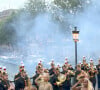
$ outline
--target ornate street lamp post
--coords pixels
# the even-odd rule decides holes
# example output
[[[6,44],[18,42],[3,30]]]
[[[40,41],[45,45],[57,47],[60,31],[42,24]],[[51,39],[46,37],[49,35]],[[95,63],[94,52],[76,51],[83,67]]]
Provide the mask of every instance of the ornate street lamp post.
[[[75,43],[75,66],[77,66],[77,42],[79,41],[78,36],[79,38],[79,31],[77,31],[77,27],[74,27],[74,31],[72,31],[73,39]]]

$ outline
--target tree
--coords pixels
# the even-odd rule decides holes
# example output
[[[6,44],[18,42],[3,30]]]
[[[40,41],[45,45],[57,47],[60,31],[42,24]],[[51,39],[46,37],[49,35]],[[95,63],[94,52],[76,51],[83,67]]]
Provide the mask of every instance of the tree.
[[[71,28],[74,26],[72,25],[74,24],[70,23],[71,19],[80,13],[84,11],[84,9],[88,7],[91,3],[91,0],[54,0],[53,2],[52,9],[51,9],[53,13],[52,14],[54,21],[58,22],[62,29],[63,30],[67,31],[66,30],[68,31],[72,29]]]
[[[15,19],[16,13],[13,12],[10,16],[6,17],[6,19],[1,21],[0,24],[0,45],[6,44],[6,45],[14,43],[16,39],[16,33],[14,29],[11,25],[11,22],[12,24],[14,17]]]
[[[73,24],[68,21],[72,21],[70,19],[81,12],[84,11],[84,8],[89,6],[89,5],[91,2],[91,0],[50,0],[48,1],[49,3],[46,2],[46,0],[30,0],[26,3],[25,8],[25,9],[31,13],[32,13],[33,16],[36,16],[40,14],[41,13],[48,13],[52,15],[52,19],[55,23],[59,24],[59,25],[62,29],[63,30],[67,31],[66,30],[69,32],[70,28],[71,30],[72,25]]]
[[[46,9],[45,0],[28,0],[28,1],[25,5],[25,10],[29,12],[34,16],[40,13],[43,13]]]
[[[61,8],[62,9],[66,12],[68,13],[72,13],[75,14],[77,12],[84,10],[84,7],[89,5],[91,1],[92,0],[54,0],[54,4]]]

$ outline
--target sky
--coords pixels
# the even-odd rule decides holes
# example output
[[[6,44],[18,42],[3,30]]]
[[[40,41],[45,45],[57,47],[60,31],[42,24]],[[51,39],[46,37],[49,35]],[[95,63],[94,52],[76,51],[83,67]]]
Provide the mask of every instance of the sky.
[[[23,8],[24,4],[27,0],[0,0],[0,11],[2,11],[8,9],[16,9]]]

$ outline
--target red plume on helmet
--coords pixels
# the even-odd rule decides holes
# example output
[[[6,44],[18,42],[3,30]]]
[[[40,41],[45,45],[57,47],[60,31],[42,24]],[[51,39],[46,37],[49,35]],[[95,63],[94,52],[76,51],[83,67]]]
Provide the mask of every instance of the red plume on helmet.
[[[2,70],[2,67],[0,65],[0,70]]]
[[[3,70],[6,71],[6,67],[3,67]]]
[[[22,60],[21,62],[21,66],[19,67],[24,68],[24,64]]]
[[[66,56],[65,60],[65,64],[68,64],[68,58]]]
[[[42,65],[42,61],[40,59],[40,63],[39,61],[38,65]]]
[[[90,62],[91,63],[93,63],[93,59],[91,57]]]
[[[54,65],[54,60],[52,60],[51,65]]]
[[[83,60],[86,60],[86,58],[87,57],[83,56]]]
[[[3,75],[5,75],[7,73],[6,68],[7,67],[3,67]]]

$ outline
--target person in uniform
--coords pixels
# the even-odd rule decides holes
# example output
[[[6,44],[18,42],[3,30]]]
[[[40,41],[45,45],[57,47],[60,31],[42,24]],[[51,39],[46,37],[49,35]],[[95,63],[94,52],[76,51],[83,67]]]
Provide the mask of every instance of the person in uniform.
[[[35,75],[33,77],[33,81],[32,85],[37,88],[38,88],[38,86],[35,82],[35,80],[40,74],[41,73],[37,70]]]
[[[53,88],[53,90],[62,90],[62,85],[60,83],[60,85],[56,82],[59,82],[58,77],[60,74],[60,68],[59,67],[55,67],[54,75],[50,78],[50,83],[52,84]]]
[[[65,60],[65,64],[64,64],[68,70],[69,66],[68,59],[66,56]]]
[[[100,90],[100,58],[98,61],[98,65],[96,67],[98,72],[97,76],[98,82],[98,90]]]
[[[71,84],[71,77],[74,76],[74,72],[73,74],[71,70],[68,70],[68,69],[65,64],[62,66],[62,70],[64,71],[60,72],[66,76],[66,79],[65,80],[62,84],[62,90],[70,90]]]
[[[3,70],[0,66],[0,90],[9,90],[14,89],[14,85],[11,86],[11,84],[9,80],[8,79],[8,75],[6,69],[6,67],[3,67]]]
[[[86,59],[84,55],[83,57],[83,63],[81,65],[81,69],[85,71],[86,72],[88,72],[89,68],[88,64],[86,63]]]
[[[33,81],[32,85],[38,89],[38,86],[36,82],[35,81],[36,78],[40,76],[39,75],[43,73],[43,66],[41,62],[41,60],[39,64],[38,62],[38,65],[36,67],[36,73],[33,77]]]
[[[55,65],[53,60],[52,59],[51,65],[51,69],[49,69],[49,74],[51,77],[54,73]]]
[[[67,66],[64,64],[62,67],[62,72],[60,72],[66,76],[66,80],[62,83],[62,90],[66,90],[66,89],[70,90],[70,84],[71,86],[70,81],[68,75],[67,76],[68,71]]]
[[[91,58],[90,63],[90,68],[88,72],[89,73],[90,81],[92,82],[94,89],[95,90],[96,83],[96,79],[95,75],[97,74],[97,70],[94,66],[93,60]]]
[[[74,71],[74,69],[70,63],[69,66],[68,70],[70,70]]]
[[[20,73],[21,76],[18,78],[17,83],[17,90],[24,90],[24,89],[27,84],[25,77],[26,77],[26,73],[23,69]]]
[[[76,67],[76,69],[74,79],[74,83],[78,82],[77,78],[79,74],[80,75],[82,71],[81,69],[81,65],[79,63]]]
[[[20,67],[19,65],[19,70],[18,74],[15,75],[14,80],[15,86],[15,90],[21,90],[19,89],[24,90],[25,86],[27,85],[28,79],[25,69],[23,62],[22,61]]]
[[[14,80],[15,86],[15,90],[18,90],[19,89],[18,85],[19,79],[21,76],[21,72],[24,71],[24,65],[23,64],[19,66],[19,70],[18,74],[15,75]]]
[[[1,78],[0,83],[0,90],[14,90],[14,85],[12,85],[8,79],[8,75],[6,69],[6,67],[3,67],[3,70],[0,70],[1,74],[0,72],[0,80]]]
[[[1,83],[3,86],[3,90],[8,90],[10,87],[10,81],[8,79],[8,74],[5,72],[3,72],[3,78]]]
[[[0,90],[4,90],[4,87],[2,83],[3,77],[3,73],[1,65],[0,67]]]

